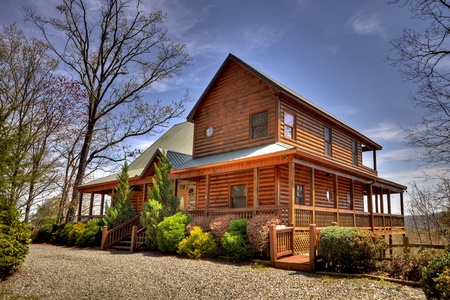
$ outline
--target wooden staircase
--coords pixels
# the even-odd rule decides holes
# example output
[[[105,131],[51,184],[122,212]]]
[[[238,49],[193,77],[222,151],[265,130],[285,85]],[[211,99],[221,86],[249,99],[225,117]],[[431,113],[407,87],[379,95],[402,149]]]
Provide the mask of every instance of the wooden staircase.
[[[101,247],[102,250],[112,249],[123,250],[133,252],[144,245],[146,236],[146,229],[141,227],[140,220],[140,215],[138,215],[118,226],[110,230],[105,225],[103,228]]]

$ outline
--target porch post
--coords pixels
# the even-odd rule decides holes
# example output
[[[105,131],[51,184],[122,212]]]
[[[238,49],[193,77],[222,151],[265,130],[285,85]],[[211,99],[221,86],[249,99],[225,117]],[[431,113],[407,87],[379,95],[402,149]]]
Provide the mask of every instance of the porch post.
[[[288,177],[289,185],[289,216],[288,223],[294,227],[294,232],[295,230],[295,225],[296,227],[295,220],[295,165],[294,161],[290,161],[292,162],[289,162],[289,173]]]
[[[373,184],[368,184],[367,186],[368,192],[367,190],[368,206],[370,214],[370,226],[372,231],[374,231],[374,219],[373,202],[372,185]]]
[[[88,219],[89,221],[92,217],[93,212],[94,196],[94,192],[91,192],[90,202],[89,207],[89,214]]]
[[[83,197],[83,193],[80,191],[79,190],[78,197],[78,216],[77,221],[80,222],[81,220],[82,207]]]
[[[257,209],[259,206],[259,168],[257,167],[255,168],[254,169],[254,179],[253,200],[253,215],[254,217],[257,213]]]
[[[391,196],[389,188],[387,191],[387,204],[388,208],[387,206],[389,217],[389,226],[392,231],[392,215],[391,200]]]
[[[205,216],[208,216],[209,205],[210,183],[210,176],[208,173],[206,176],[205,197]]]
[[[101,217],[104,213],[104,207],[105,197],[105,193],[102,193],[101,196],[100,211],[100,212]]]
[[[114,198],[114,188],[112,188],[111,195],[111,200],[110,205],[111,207],[114,206],[115,203]]]
[[[309,230],[310,246],[309,257],[309,261],[312,266],[313,272],[315,268],[316,259],[316,255],[317,235],[316,224],[310,224]]]
[[[354,181],[355,180],[351,179],[351,183],[350,196],[351,205],[350,207],[353,212],[353,227],[357,227],[356,224],[356,213],[355,209],[354,192]]]
[[[382,217],[383,223],[383,230],[384,230],[386,226],[385,225],[384,207],[384,198],[383,189],[381,186],[380,191],[380,213],[384,214],[383,215]]]
[[[310,196],[311,200],[312,212],[311,222],[312,224],[316,224],[315,207],[315,169],[313,168],[311,168],[310,173]]]
[[[334,175],[334,183],[333,181],[334,189],[334,206],[336,210],[336,221],[338,225],[340,225],[339,218],[339,197],[338,192],[339,194],[338,179],[338,175]]]

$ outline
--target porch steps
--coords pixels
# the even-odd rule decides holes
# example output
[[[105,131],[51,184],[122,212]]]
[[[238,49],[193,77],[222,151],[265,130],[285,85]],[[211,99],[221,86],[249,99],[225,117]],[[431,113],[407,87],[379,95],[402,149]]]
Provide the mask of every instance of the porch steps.
[[[111,249],[120,250],[130,251],[131,247],[131,237],[127,237],[120,241],[116,244],[110,247]]]
[[[305,255],[292,255],[294,256],[289,256],[281,258],[276,260],[273,267],[287,270],[291,270],[307,272],[314,272],[314,268],[313,264],[309,261],[309,256]]]

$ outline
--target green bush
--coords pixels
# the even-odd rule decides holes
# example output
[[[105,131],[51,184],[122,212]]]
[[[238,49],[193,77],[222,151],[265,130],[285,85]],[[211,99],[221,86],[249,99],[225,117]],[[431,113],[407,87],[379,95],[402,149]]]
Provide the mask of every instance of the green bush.
[[[221,239],[223,238],[224,234],[230,230],[230,225],[232,220],[240,219],[239,218],[239,217],[235,215],[224,215],[216,218],[211,221],[209,226],[210,228],[211,233],[213,234],[217,244],[221,246]]]
[[[143,227],[146,228],[147,237],[146,238],[145,243],[148,249],[153,250],[157,250],[157,226],[163,219],[163,208],[162,204],[155,200],[150,200],[143,203],[143,209],[141,213],[140,222]]]
[[[245,219],[231,221],[230,228],[230,232],[226,232],[223,237],[221,241],[222,248],[225,250],[226,255],[235,260],[239,261],[243,261],[248,259],[253,256],[253,249],[248,240],[246,231],[247,225],[247,220]]]
[[[81,222],[77,222],[79,223],[74,224],[68,236],[67,245],[75,245],[75,244],[77,240],[82,234],[85,230],[86,226],[87,225]]]
[[[33,240],[33,242],[38,243],[49,243],[52,237],[52,235],[57,226],[54,224],[43,224],[39,229],[36,235]]]
[[[100,220],[89,220],[86,225],[85,229],[80,235],[77,239],[75,243],[77,246],[86,247],[100,246],[101,242],[102,232],[103,226],[105,225],[102,219],[98,219]]]
[[[419,281],[422,277],[422,269],[427,266],[430,261],[442,252],[440,250],[423,248],[419,248],[418,251],[407,251],[393,256],[389,267],[388,271],[391,276],[408,280],[415,281]]]
[[[449,267],[445,269],[445,271],[436,279],[435,280],[436,286],[436,290],[440,292],[441,294],[441,299],[450,299],[450,267]]]
[[[69,236],[69,234],[73,228],[74,224],[75,223],[67,223],[59,226],[52,236],[51,243],[59,245],[64,245],[68,244]]]
[[[249,241],[253,248],[254,252],[259,254],[259,256],[265,255],[269,256],[270,252],[269,247],[269,229],[272,224],[277,225],[281,224],[281,220],[277,217],[273,215],[269,215],[259,214],[248,220],[247,225],[247,233]]]
[[[324,259],[329,270],[344,272],[354,272],[369,271],[376,268],[377,259],[381,258],[382,253],[386,248],[386,243],[382,237],[378,236],[367,230],[363,230],[358,228],[351,228],[334,226],[330,226],[322,230],[319,237],[319,250],[320,254]]]
[[[190,258],[200,259],[201,258],[207,258],[216,256],[217,252],[217,247],[213,237],[210,232],[203,232],[199,226],[195,226],[190,232],[190,235],[181,241],[178,246],[179,247],[178,252],[179,254],[187,256]]]
[[[0,224],[0,279],[13,273],[16,267],[20,265],[25,259],[25,257],[28,252],[28,243],[30,242],[31,232],[28,224],[21,222],[14,222],[10,225]]]
[[[422,278],[420,282],[427,299],[448,299],[449,295],[445,293],[448,291],[448,286],[444,287],[441,285],[446,279],[446,275],[442,276],[444,273],[448,275],[448,270],[450,267],[450,252],[447,251],[442,254],[434,258],[428,265],[428,266],[422,269]]]
[[[157,242],[158,250],[165,253],[176,253],[178,249],[178,244],[185,238],[187,233],[186,229],[186,225],[190,223],[191,217],[185,214],[179,212],[174,215],[169,217],[165,217],[163,221],[158,224],[157,237]]]

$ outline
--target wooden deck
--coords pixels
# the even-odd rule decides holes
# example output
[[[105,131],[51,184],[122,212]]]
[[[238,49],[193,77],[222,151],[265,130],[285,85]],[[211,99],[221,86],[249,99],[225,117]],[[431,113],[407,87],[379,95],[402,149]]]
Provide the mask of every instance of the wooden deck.
[[[314,267],[310,262],[309,256],[305,255],[292,255],[294,256],[289,256],[278,259],[275,262],[274,267],[282,269],[308,272],[312,272],[314,271]]]

